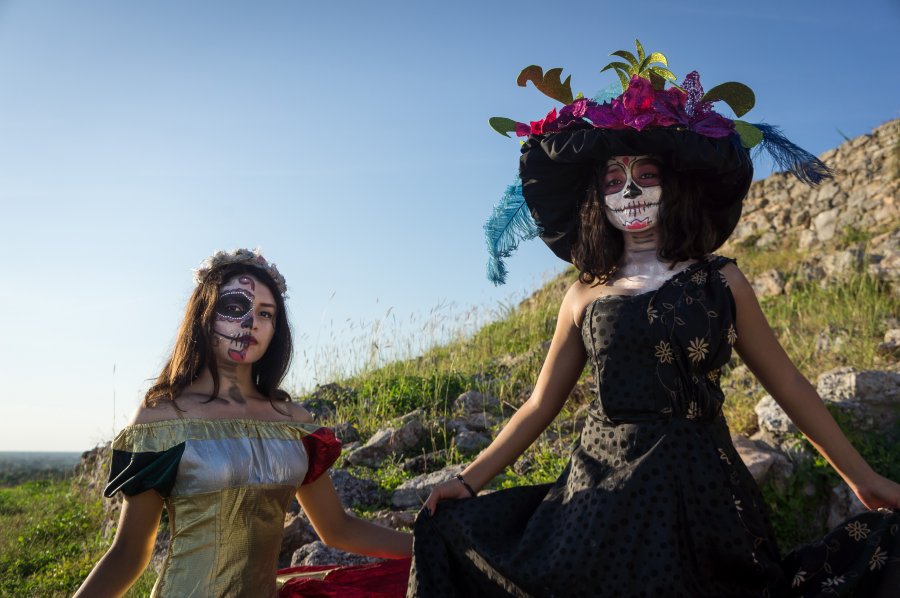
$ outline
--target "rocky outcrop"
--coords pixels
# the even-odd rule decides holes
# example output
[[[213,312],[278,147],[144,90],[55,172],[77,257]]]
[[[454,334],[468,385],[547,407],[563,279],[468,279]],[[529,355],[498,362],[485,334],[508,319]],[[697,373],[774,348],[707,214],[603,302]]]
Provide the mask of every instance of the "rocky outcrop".
[[[865,271],[878,279],[891,284],[896,294],[900,280],[900,205],[897,198],[900,177],[900,120],[891,120],[867,134],[850,140],[820,156],[834,171],[835,177],[816,188],[810,188],[790,174],[778,173],[753,183],[745,200],[741,219],[723,252],[728,253],[738,246],[759,248],[792,247],[811,254],[795,265],[795,272],[775,273],[778,277],[787,274],[800,280],[826,282],[839,279],[852,272]],[[763,296],[780,293],[776,277],[767,272],[766,279],[753,282]],[[792,280],[784,290],[789,293]]]

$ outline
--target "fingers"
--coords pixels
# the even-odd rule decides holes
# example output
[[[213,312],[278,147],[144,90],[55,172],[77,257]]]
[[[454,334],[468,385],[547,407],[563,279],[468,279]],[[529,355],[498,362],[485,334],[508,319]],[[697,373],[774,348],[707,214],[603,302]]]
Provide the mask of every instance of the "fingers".
[[[452,499],[461,499],[470,498],[468,493],[455,479],[441,483],[434,487],[423,505],[422,509],[427,511],[430,515],[434,515],[437,509],[438,503],[443,500]]]

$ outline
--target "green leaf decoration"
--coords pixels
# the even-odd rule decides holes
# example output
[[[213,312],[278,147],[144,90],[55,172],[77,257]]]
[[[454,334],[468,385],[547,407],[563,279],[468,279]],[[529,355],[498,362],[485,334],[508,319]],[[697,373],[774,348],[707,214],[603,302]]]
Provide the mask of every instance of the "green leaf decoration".
[[[632,70],[630,65],[622,62],[614,61],[605,66],[600,72],[603,72],[612,68],[620,69],[626,73],[630,75]]]
[[[637,69],[640,63],[635,56],[631,53],[623,50],[619,50],[611,53],[610,55],[618,56],[626,60],[631,64],[633,68]]]
[[[741,83],[735,82],[727,82],[716,86],[706,92],[701,101],[715,102],[720,100],[726,102],[733,111],[737,117],[744,116],[755,104],[755,96],[752,90],[747,86]]]
[[[618,68],[616,68],[615,72],[619,78],[623,93],[627,90],[630,84],[630,78],[627,73]]]
[[[742,120],[733,121],[736,131],[740,138],[742,146],[748,149],[753,148],[763,140],[763,132],[755,126]]]
[[[617,56],[627,60],[628,64],[621,62],[611,62],[603,68],[601,72],[614,68],[622,84],[623,92],[627,91],[631,78],[636,75],[650,80],[656,90],[664,89],[666,81],[675,81],[676,76],[667,69],[668,63],[667,58],[662,53],[654,52],[647,55],[642,44],[636,38],[635,45],[637,52],[637,58],[630,52],[623,50],[615,51],[609,55]]]
[[[647,65],[651,64],[655,62],[658,62],[662,64],[667,67],[668,63],[666,56],[664,54],[657,52],[652,52],[647,58]]]
[[[674,74],[666,68],[655,66],[650,66],[648,70],[651,72],[656,74],[666,80],[674,82],[677,78]]]
[[[517,122],[511,119],[502,117],[493,117],[489,119],[489,125],[496,131],[506,137],[510,137],[509,132],[515,132]]]
[[[570,104],[574,101],[570,83],[571,76],[567,77],[564,82],[559,79],[562,72],[563,68],[553,68],[544,73],[542,67],[535,65],[530,65],[521,71],[517,79],[517,84],[522,87],[526,87],[528,81],[531,81],[537,89],[549,97],[561,102],[566,105]]]

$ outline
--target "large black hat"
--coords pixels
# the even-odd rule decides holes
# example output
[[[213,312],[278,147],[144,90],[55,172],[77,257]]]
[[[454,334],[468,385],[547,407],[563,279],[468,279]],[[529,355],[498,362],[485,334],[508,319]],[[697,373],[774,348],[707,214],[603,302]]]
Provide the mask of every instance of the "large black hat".
[[[522,146],[519,181],[509,187],[484,228],[489,252],[488,277],[497,284],[505,282],[506,270],[503,259],[510,256],[520,241],[540,236],[558,257],[571,262],[571,250],[578,231],[578,214],[593,172],[613,156],[652,155],[659,157],[678,173],[688,175],[701,188],[701,197],[716,230],[715,248],[723,244],[734,230],[741,213],[741,206],[754,174],[749,150],[756,146],[766,151],[777,165],[812,186],[831,176],[831,170],[816,157],[788,141],[775,126],[726,118],[712,109],[713,102],[724,101],[739,118],[755,105],[754,93],[745,85],[735,82],[722,83],[705,93],[696,70],[688,74],[680,86],[665,87],[676,78],[668,69],[666,57],[658,52],[647,55],[636,40],[637,56],[623,50],[612,53],[629,61],[611,63],[602,70],[613,69],[619,75],[623,93],[610,99],[573,97],[568,78],[561,82],[561,68],[544,71],[534,64],[521,71],[517,82],[522,87],[530,81],[541,91],[565,105],[557,114],[555,107],[545,118],[528,124],[494,116],[489,122],[494,129],[507,136],[511,133],[528,138]]]
[[[710,138],[688,130],[673,128],[638,131],[631,129],[613,130],[588,127],[578,127],[544,135],[530,137],[521,148],[520,175],[525,201],[540,231],[540,237],[560,259],[571,261],[571,248],[577,238],[578,214],[591,178],[599,165],[604,165],[613,156],[654,155],[667,162],[674,171],[692,176],[702,190],[702,201],[709,211],[716,234],[715,248],[721,246],[728,238],[739,220],[743,200],[752,181],[753,169],[749,151],[731,138]]]

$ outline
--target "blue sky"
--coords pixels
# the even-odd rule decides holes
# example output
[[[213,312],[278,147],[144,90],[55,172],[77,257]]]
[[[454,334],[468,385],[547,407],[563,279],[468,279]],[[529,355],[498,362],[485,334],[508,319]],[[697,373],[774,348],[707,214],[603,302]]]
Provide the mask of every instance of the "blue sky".
[[[900,5],[890,0],[843,3],[763,1],[747,2],[452,2],[438,6],[425,2],[64,2],[0,2],[0,236],[6,260],[0,300],[12,338],[0,346],[0,450],[86,450],[124,424],[167,355],[192,284],[190,270],[215,249],[257,245],[283,270],[290,288],[289,308],[298,347],[289,384],[307,387],[371,356],[373,337],[383,353],[420,345],[496,313],[534,289],[563,266],[538,241],[525,246],[509,261],[510,283],[497,289],[484,278],[485,253],[481,225],[517,168],[518,144],[488,129],[489,116],[535,121],[555,104],[534,89],[516,88],[515,76],[526,64],[565,68],[575,89],[590,95],[616,81],[611,73],[598,74],[612,50],[631,49],[637,36],[649,51],[663,51],[679,78],[696,68],[707,87],[732,79],[754,88],[758,105],[744,118],[778,124],[798,144],[817,154],[898,115],[900,96],[893,57],[900,26]]]

